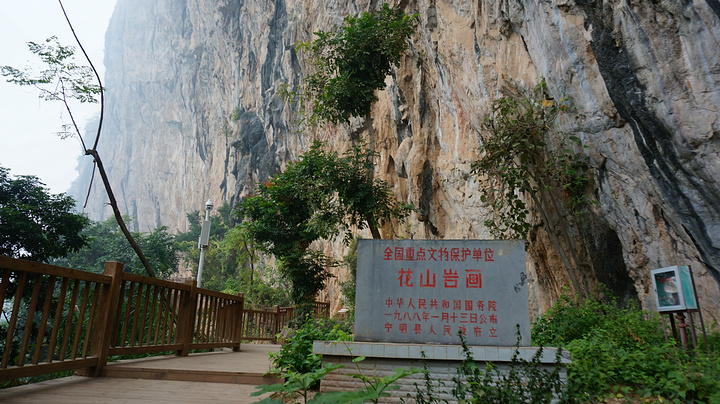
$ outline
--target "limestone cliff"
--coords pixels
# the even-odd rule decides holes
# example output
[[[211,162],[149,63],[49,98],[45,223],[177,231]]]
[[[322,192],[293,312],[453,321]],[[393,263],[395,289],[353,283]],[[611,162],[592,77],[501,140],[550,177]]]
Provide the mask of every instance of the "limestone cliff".
[[[618,295],[651,306],[649,269],[687,263],[694,269],[707,320],[720,318],[720,50],[720,4],[717,0],[557,0],[552,2],[531,0],[400,0],[398,6],[419,16],[410,51],[391,77],[372,110],[376,150],[380,153],[376,174],[392,184],[398,197],[420,208],[401,235],[418,238],[489,238],[483,223],[489,211],[479,198],[481,184],[470,172],[470,165],[478,156],[478,137],[487,111],[509,81],[531,87],[543,76],[552,94],[570,96],[583,115],[576,134],[581,137],[594,172],[596,204],[571,228],[550,229],[536,217],[528,257],[533,312],[543,311],[569,281],[549,240],[549,232],[565,232],[565,245],[577,253],[580,274],[589,287],[603,281]],[[378,7],[375,1],[211,0],[119,0],[106,37],[107,111],[100,149],[123,210],[136,218],[139,231],[165,225],[181,230],[186,229],[186,212],[201,209],[206,199],[237,201],[262,181],[302,153],[313,139],[326,140],[339,151],[348,147],[349,133],[360,125],[297,131],[297,107],[284,103],[276,94],[279,83],[297,84],[309,67],[293,45],[312,38],[312,31],[330,29],[346,15]],[[96,186],[89,211],[96,218],[107,215],[104,194]],[[336,300],[338,291],[332,287],[328,296]]]

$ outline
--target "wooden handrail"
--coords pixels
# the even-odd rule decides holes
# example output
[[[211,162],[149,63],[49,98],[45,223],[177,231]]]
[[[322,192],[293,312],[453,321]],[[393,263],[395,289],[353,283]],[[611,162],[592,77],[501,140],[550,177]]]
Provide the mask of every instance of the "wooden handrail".
[[[241,340],[276,340],[276,336],[291,318],[292,308],[275,308],[271,311],[245,309],[243,294],[233,295],[195,287],[195,282],[177,283],[124,272],[122,262],[106,262],[103,275],[3,256],[0,257],[0,308],[10,301],[11,313],[4,313],[7,328],[0,340],[0,381],[76,369],[89,376],[101,376],[110,356],[173,351],[178,355],[187,356],[191,350],[224,347],[239,351]],[[316,302],[316,315],[327,315],[330,304]]]
[[[14,271],[21,271],[27,273],[36,273],[46,275],[54,275],[60,277],[66,277],[83,281],[88,281],[103,284],[110,284],[111,278],[104,275],[87,272],[31,261],[13,258],[8,256],[0,255],[0,268],[7,269]]]

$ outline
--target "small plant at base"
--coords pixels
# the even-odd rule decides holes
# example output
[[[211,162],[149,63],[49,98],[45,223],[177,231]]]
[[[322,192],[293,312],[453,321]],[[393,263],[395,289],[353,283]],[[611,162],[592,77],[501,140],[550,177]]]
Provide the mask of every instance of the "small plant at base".
[[[251,394],[255,396],[270,392],[275,394],[255,404],[275,404],[284,403],[286,399],[295,400],[302,398],[302,403],[349,403],[360,404],[368,402],[378,403],[379,398],[389,396],[388,390],[398,389],[397,380],[422,371],[416,368],[407,369],[403,368],[396,369],[395,373],[382,376],[367,376],[363,374],[358,364],[366,357],[355,357],[352,361],[356,366],[358,370],[357,374],[348,375],[363,382],[364,388],[352,391],[334,391],[316,394],[311,397],[310,391],[316,387],[324,376],[337,369],[345,367],[344,365],[328,365],[304,374],[293,372],[288,373],[287,380],[284,384],[278,384],[267,386],[257,386],[258,391]]]
[[[517,344],[507,372],[499,370],[495,365],[488,363],[485,370],[480,369],[467,346],[465,336],[459,333],[465,357],[461,365],[458,369],[458,374],[453,378],[454,386],[452,390],[453,396],[462,402],[483,403],[536,403],[567,402],[566,389],[560,377],[561,361],[561,352],[557,352],[553,371],[543,370],[541,361],[543,350],[541,346],[529,361],[519,357],[519,345],[520,337],[518,328]]]
[[[408,392],[407,398],[412,399],[415,404],[424,404],[443,403],[448,404],[448,400],[440,399],[435,396],[436,390],[440,387],[445,387],[445,383],[441,380],[433,381],[430,375],[429,367],[427,361],[427,357],[425,351],[421,351],[423,367],[422,371],[423,375],[423,389],[421,389],[418,383],[414,383],[415,393],[414,399]],[[401,401],[405,403],[405,400]]]
[[[298,329],[290,330],[289,334],[281,348],[278,352],[269,354],[273,366],[273,370],[277,372],[288,373],[293,372],[301,374],[313,372],[321,367],[321,356],[312,353],[312,349],[313,341],[317,340],[330,341],[346,341],[352,339],[346,330],[350,327],[346,324],[328,319],[309,319]]]
[[[386,390],[394,390],[400,387],[394,383],[398,380],[414,374],[423,372],[423,370],[418,368],[401,368],[395,369],[395,373],[382,376],[368,376],[363,374],[358,363],[367,358],[363,356],[353,358],[352,362],[356,365],[358,373],[350,374],[351,377],[363,382],[365,388],[354,392],[349,392],[345,396],[339,396],[351,400],[342,402],[355,403],[360,404],[369,401],[377,404],[381,397],[387,397],[391,395]]]
[[[291,402],[296,402],[301,398],[303,403],[322,403],[322,395],[316,395],[313,397],[311,391],[314,390],[324,376],[334,370],[344,367],[344,365],[327,365],[307,373],[291,372],[286,373],[286,382],[281,384],[256,386],[257,391],[252,393],[251,396],[258,396],[267,393],[273,393],[273,395],[255,403],[258,404],[281,404],[289,400],[294,400]]]

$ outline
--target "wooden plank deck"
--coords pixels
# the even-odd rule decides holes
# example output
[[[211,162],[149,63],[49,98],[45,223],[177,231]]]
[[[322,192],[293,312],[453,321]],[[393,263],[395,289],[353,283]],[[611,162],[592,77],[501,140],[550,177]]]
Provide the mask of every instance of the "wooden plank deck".
[[[156,357],[114,362],[106,366],[105,377],[93,378],[75,376],[0,390],[0,403],[70,403],[74,404],[93,403],[160,403],[164,402],[181,403],[253,403],[261,398],[249,396],[258,384],[275,383],[279,380],[262,376],[269,368],[268,352],[276,352],[280,345],[252,344],[243,344],[240,352],[225,351],[191,355],[187,357]]]

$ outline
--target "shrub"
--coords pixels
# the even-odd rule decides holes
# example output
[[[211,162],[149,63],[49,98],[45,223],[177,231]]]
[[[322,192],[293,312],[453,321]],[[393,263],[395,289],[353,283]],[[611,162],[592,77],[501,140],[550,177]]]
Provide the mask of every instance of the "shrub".
[[[242,108],[238,107],[236,107],[231,114],[231,118],[232,122],[237,122],[242,116],[243,112]]]
[[[564,295],[555,306],[533,324],[532,333],[534,343],[564,347],[569,351],[573,361],[568,367],[568,383],[572,398],[583,401],[597,399],[610,394],[616,396],[661,397],[679,402],[698,400],[705,402],[720,402],[720,368],[717,351],[708,354],[700,350],[695,353],[686,353],[676,345],[674,340],[666,341],[663,335],[659,317],[632,306],[625,309],[618,309],[610,302],[595,298],[579,303]]]
[[[329,319],[312,319],[308,318],[300,328],[290,330],[284,344],[278,352],[270,354],[273,370],[282,373],[294,372],[303,374],[315,371],[321,368],[321,355],[312,354],[312,346],[314,340],[333,341],[347,341],[352,339],[349,333],[350,324]]]
[[[413,25],[416,17],[407,15],[399,9],[393,9],[387,4],[383,4],[380,9],[373,12],[365,12],[357,16],[346,16],[340,26],[331,32],[319,31],[315,32],[317,39],[300,45],[299,50],[303,50],[308,54],[310,63],[314,68],[314,72],[305,79],[306,92],[313,100],[311,123],[324,122],[339,123],[344,122],[355,116],[368,116],[370,106],[377,98],[375,91],[385,88],[385,77],[391,73],[392,67],[398,65],[409,46],[408,40],[414,31]]]

